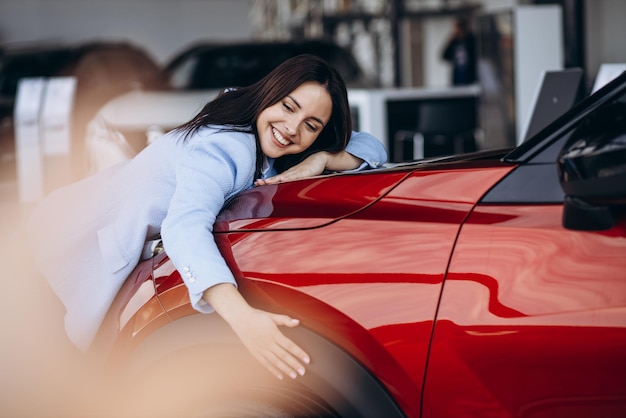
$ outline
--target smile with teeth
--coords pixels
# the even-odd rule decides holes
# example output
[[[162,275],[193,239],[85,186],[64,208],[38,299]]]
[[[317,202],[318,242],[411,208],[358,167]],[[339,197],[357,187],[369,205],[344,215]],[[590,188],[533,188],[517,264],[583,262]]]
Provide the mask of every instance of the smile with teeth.
[[[273,135],[274,137],[281,145],[286,146],[292,143],[292,142],[285,139],[282,135],[277,129],[273,127],[272,130]]]

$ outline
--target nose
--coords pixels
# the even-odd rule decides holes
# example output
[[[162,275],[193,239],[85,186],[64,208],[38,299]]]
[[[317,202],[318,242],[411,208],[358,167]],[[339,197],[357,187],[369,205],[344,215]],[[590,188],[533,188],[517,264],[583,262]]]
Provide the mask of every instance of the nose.
[[[293,121],[287,121],[284,125],[284,129],[287,134],[290,135],[294,135],[295,131],[295,129],[293,126],[295,125]]]
[[[286,134],[290,136],[295,136],[297,133],[299,129],[300,125],[303,121],[301,119],[298,115],[289,115],[285,121],[284,124],[284,129]]]

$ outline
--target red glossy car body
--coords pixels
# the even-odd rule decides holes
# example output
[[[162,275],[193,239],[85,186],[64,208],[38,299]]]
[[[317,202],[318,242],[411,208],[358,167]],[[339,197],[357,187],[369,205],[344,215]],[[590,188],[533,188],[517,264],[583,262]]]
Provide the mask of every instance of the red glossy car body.
[[[299,317],[302,326],[290,334],[312,354],[313,362],[301,382],[340,416],[472,417],[626,417],[626,217],[619,210],[611,227],[598,230],[564,228],[563,192],[559,184],[557,155],[574,128],[615,101],[625,100],[626,77],[621,78],[582,103],[529,142],[510,152],[485,152],[407,164],[361,173],[329,175],[275,186],[258,187],[238,196],[223,212],[216,225],[216,240],[238,279],[241,290],[253,305]],[[217,344],[201,324],[217,316],[197,314],[189,305],[186,288],[164,252],[139,265],[118,298],[100,338],[114,335],[113,357],[124,364],[159,364],[191,347],[206,347]],[[168,388],[181,383],[163,380],[156,398],[168,396]]]

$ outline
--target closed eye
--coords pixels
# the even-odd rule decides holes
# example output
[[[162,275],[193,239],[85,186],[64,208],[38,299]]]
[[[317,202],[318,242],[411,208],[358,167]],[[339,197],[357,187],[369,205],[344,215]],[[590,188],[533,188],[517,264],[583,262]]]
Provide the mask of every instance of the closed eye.
[[[289,104],[287,102],[283,102],[283,106],[289,113],[293,113],[294,111],[293,107]]]
[[[318,128],[317,126],[311,123],[306,123],[307,128],[312,132],[317,132]]]

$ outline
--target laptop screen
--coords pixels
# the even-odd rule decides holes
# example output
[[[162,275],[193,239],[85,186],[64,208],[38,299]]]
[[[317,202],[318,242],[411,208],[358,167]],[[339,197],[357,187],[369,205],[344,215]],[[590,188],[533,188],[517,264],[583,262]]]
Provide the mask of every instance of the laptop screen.
[[[545,72],[536,92],[534,102],[534,106],[522,135],[523,141],[527,140],[536,134],[571,108],[581,97],[581,90],[580,90],[583,73],[581,68],[571,68],[571,69],[548,71]]]

